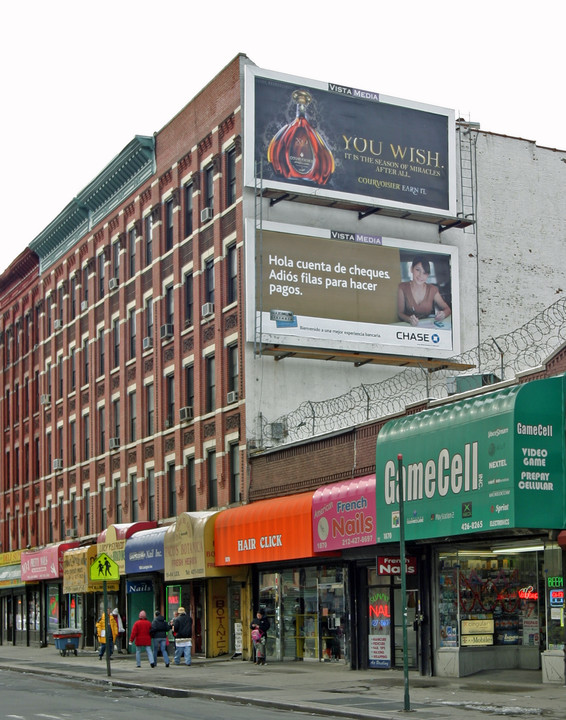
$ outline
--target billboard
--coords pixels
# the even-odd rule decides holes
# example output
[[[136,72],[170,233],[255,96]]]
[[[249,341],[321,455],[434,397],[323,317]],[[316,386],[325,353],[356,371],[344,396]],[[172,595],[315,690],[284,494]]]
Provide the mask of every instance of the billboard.
[[[459,353],[459,303],[457,249],[444,245],[435,245],[357,233],[264,222],[261,231],[255,229],[253,221],[248,219],[246,227],[248,249],[247,258],[247,339],[264,343],[359,352],[447,359]],[[420,303],[413,300],[413,291]]]
[[[455,184],[455,118],[452,110],[399,99],[353,88],[284,75],[247,65],[245,91],[245,184],[254,186],[259,161],[264,187],[368,204],[385,206],[429,214],[456,215]]]

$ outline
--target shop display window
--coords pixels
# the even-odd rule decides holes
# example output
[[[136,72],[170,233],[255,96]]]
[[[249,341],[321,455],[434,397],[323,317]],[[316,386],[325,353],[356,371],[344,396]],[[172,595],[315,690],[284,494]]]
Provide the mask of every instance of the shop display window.
[[[538,557],[536,552],[509,552],[505,555],[496,552],[467,550],[456,552],[440,552],[438,558],[438,579],[439,647],[471,647],[501,645],[539,646],[541,629],[541,607],[544,603],[539,602]]]
[[[268,635],[267,652],[273,659],[301,661],[310,660],[329,662],[347,659],[349,652],[347,633],[347,603],[344,589],[345,581],[343,569],[334,567],[309,567],[289,569],[274,573],[262,572],[259,578],[259,592],[260,606],[264,608],[271,625]]]

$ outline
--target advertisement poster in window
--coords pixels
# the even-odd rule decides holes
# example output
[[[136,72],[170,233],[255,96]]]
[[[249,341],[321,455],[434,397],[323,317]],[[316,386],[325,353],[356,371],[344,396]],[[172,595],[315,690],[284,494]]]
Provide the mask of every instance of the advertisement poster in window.
[[[452,110],[382,95],[375,92],[285,75],[248,66],[246,70],[245,103],[246,133],[245,182],[252,187],[259,163],[264,187],[295,191],[323,198],[333,198],[414,210],[424,213],[437,212],[452,216],[455,212],[455,140],[455,118]]]

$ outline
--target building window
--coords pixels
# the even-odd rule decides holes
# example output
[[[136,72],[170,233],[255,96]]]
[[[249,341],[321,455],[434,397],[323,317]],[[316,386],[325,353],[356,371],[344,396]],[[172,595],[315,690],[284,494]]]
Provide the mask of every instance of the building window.
[[[120,243],[117,239],[112,245],[112,265],[113,269],[112,274],[113,278],[117,280],[119,279],[120,250]]]
[[[204,268],[204,288],[205,292],[204,303],[214,303],[215,288],[214,269],[214,260],[211,258],[206,260]]]
[[[100,517],[99,531],[106,529],[107,519],[106,504],[105,489],[104,484],[99,484],[99,519]]]
[[[135,309],[131,309],[128,314],[129,341],[129,359],[134,359],[136,356],[136,314]]]
[[[186,366],[185,371],[185,405],[193,408],[193,414],[194,412],[194,365],[192,364]]]
[[[227,250],[227,300],[228,304],[235,302],[237,299],[237,251],[236,244],[231,244]]]
[[[154,434],[154,387],[152,382],[146,386],[146,423],[147,426],[146,431],[146,435],[150,436]]]
[[[238,345],[231,345],[227,347],[228,363],[228,391],[238,391],[239,378],[238,353]]]
[[[77,286],[77,282],[76,275],[73,275],[70,280],[70,318],[75,320],[76,314]]]
[[[174,376],[175,375],[171,374],[166,376],[165,380],[166,382],[166,408],[167,412],[166,423],[166,428],[174,427],[175,421],[175,399]]]
[[[205,177],[205,207],[213,209],[214,191],[214,169],[212,163],[206,167],[204,171]]]
[[[46,449],[47,467],[48,473],[51,473],[53,469],[52,440],[52,436],[50,432],[46,432]],[[8,454],[8,469],[9,467],[9,452]],[[8,473],[8,479],[10,476]]]
[[[156,519],[155,512],[155,481],[154,468],[147,469],[147,489],[148,507],[147,512],[148,516],[147,519],[151,521]]]
[[[106,432],[105,411],[105,407],[101,406],[98,410],[98,419],[99,441],[99,454],[105,453],[105,440]]]
[[[105,293],[104,283],[105,279],[105,258],[104,253],[100,253],[97,258],[98,262],[98,279],[99,293],[98,295],[99,299],[103,298]]]
[[[186,459],[186,478],[188,493],[188,511],[197,511],[197,492],[195,474],[195,462],[193,457],[191,457]]]
[[[175,482],[175,464],[173,462],[168,464],[167,469],[167,483],[168,505],[168,516],[173,517],[177,515],[176,491]]]
[[[113,322],[113,368],[119,367],[120,361],[120,326],[119,319],[115,319]]]
[[[184,231],[185,237],[189,237],[193,231],[193,183],[189,183],[184,186]]]
[[[138,503],[137,482],[137,477],[135,473],[131,473],[129,478],[130,492],[130,499],[131,513],[130,518],[132,522],[137,522],[139,515]]]
[[[146,266],[150,265],[152,261],[153,257],[152,250],[152,219],[150,214],[145,217],[144,222],[145,249],[145,260]]]
[[[174,233],[173,210],[174,208],[173,203],[173,199],[169,199],[165,204],[165,251],[167,252],[173,248]]]
[[[217,482],[216,459],[216,452],[212,450],[207,453],[207,464],[208,486],[208,507],[215,507],[218,505]]]
[[[193,285],[193,273],[185,273],[184,278],[184,299],[185,321],[185,327],[190,327],[193,323],[194,304]]]
[[[77,506],[76,497],[76,493],[72,492],[70,495],[70,501],[71,523],[71,527],[74,531],[76,535],[78,530]]]
[[[70,352],[70,388],[72,392],[76,389],[76,350],[74,346]]]
[[[240,459],[239,447],[237,443],[234,443],[229,445],[229,466],[230,488],[230,503],[239,502],[241,498],[240,487],[240,468],[239,457]]]
[[[98,335],[98,348],[99,360],[98,375],[103,377],[105,370],[105,345],[104,328],[100,328]]]
[[[115,486],[114,490],[115,496],[115,523],[121,523],[123,515],[122,512],[122,506],[121,495],[120,480],[118,477],[115,482]]]
[[[115,399],[112,403],[113,420],[114,432],[114,437],[120,439],[120,399]]]
[[[146,337],[153,338],[154,330],[154,320],[153,299],[149,297],[146,301],[145,306],[146,333]]]
[[[16,382],[14,385],[13,397],[14,403],[14,423],[19,423],[20,416],[19,415],[20,406],[19,393],[19,383]],[[62,398],[62,393],[58,396]]]
[[[89,273],[88,266],[84,266],[82,274],[82,299],[85,304],[88,305],[88,289]]]
[[[226,153],[226,205],[229,206],[236,202],[236,151],[234,147]]]
[[[64,286],[62,283],[58,288],[57,312],[58,318],[62,325],[64,319],[63,315],[64,295]],[[19,333],[16,333],[17,338]]]
[[[76,422],[73,420],[69,422],[69,436],[70,458],[70,464],[75,465],[77,460],[76,443]]]
[[[134,277],[135,273],[135,255],[136,235],[135,228],[131,228],[128,233],[128,254],[129,278]]]
[[[86,489],[84,492],[84,496],[83,500],[84,506],[84,531],[85,535],[90,535],[91,525],[90,518],[91,520],[90,497],[90,490]]]
[[[173,284],[165,288],[165,323],[173,325],[174,311],[174,297]]]
[[[59,502],[59,517],[60,525],[59,530],[60,538],[62,541],[65,537],[65,520],[64,503],[64,499],[61,495]]]
[[[89,384],[89,343],[88,338],[84,338],[82,346],[83,360],[83,370],[84,376],[83,381],[83,385]]]
[[[83,416],[83,450],[84,460],[88,460],[90,457],[90,418],[88,413]]]
[[[53,310],[52,303],[52,297],[50,294],[46,299],[46,333],[48,337],[52,331],[52,314]]]
[[[133,391],[128,394],[129,402],[129,436],[128,441],[132,442],[136,441],[137,437],[137,414],[136,393],[137,392]]]
[[[53,528],[53,515],[52,502],[53,501],[49,500],[47,506],[47,526],[48,530],[47,534],[49,543],[53,543],[54,539]]]
[[[64,373],[63,370],[63,356],[61,355],[58,357],[57,368],[58,398],[61,399],[63,396]]]
[[[206,358],[206,412],[212,412],[216,408],[215,387],[215,358],[213,355]]]

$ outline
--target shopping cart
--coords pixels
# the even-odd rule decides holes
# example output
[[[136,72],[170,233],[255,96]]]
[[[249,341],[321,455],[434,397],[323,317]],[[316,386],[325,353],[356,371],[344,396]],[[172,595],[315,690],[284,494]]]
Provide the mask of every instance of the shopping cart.
[[[59,650],[61,655],[65,656],[69,653],[74,652],[75,657],[78,653],[79,638],[80,640],[82,633],[75,628],[62,628],[52,633],[56,649]]]

